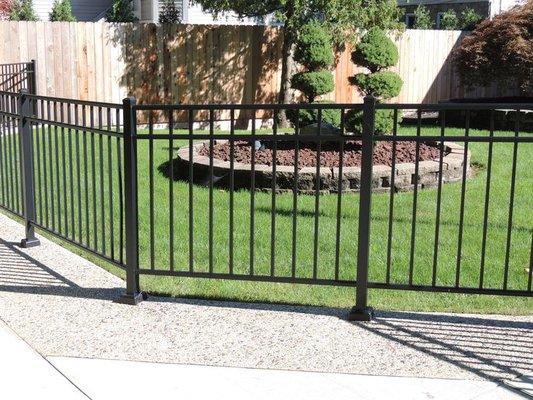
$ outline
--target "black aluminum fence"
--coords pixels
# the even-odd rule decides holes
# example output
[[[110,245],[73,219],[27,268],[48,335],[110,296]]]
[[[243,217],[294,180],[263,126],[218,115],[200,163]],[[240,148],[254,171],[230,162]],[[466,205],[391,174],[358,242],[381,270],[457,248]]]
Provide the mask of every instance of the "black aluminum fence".
[[[350,318],[368,320],[367,293],[368,288],[526,296],[532,296],[533,232],[533,179],[530,157],[533,135],[520,131],[520,114],[533,110],[533,104],[378,104],[370,97],[362,104],[264,105],[136,105],[134,99],[125,99],[123,105],[98,103],[1,92],[1,121],[17,121],[17,129],[3,128],[0,143],[0,206],[26,219],[27,230],[26,245],[36,244],[33,228],[41,228],[127,270],[127,289],[122,301],[135,304],[142,299],[139,275],[174,276],[356,287],[356,306]],[[337,133],[322,119],[333,110],[343,118],[353,112],[363,113],[363,135],[349,135],[343,121]],[[302,128],[280,129],[276,116],[287,110],[296,115],[315,111],[319,121],[311,131]],[[514,132],[494,131],[494,110],[507,109],[517,114]],[[391,135],[375,135],[375,117],[389,109],[393,123]],[[491,128],[477,131],[470,128],[471,112],[489,110]],[[446,113],[464,111],[464,128],[447,128]],[[387,166],[373,166],[373,158],[385,152],[392,156]],[[428,161],[418,161],[427,143],[438,152]],[[439,113],[438,124],[431,126],[423,122],[427,112]],[[400,125],[400,115],[415,111],[412,126]],[[411,152],[416,162],[408,164],[395,159],[402,152]],[[220,145],[226,143],[229,149],[228,162],[221,162]],[[272,162],[288,155],[294,160],[289,166]],[[250,162],[246,166],[235,156],[248,151]],[[298,158],[307,151],[313,155],[304,167]],[[346,160],[360,157],[357,168]],[[333,150],[335,165],[326,164]]]
[[[33,234],[34,227],[38,227],[90,252],[120,267],[124,267],[124,255],[123,156],[122,109],[120,105],[37,96],[24,91],[19,94],[0,92],[2,128],[0,139],[0,207],[25,218],[28,230],[24,245],[29,246],[39,244]]]
[[[23,90],[27,90],[31,93],[36,93],[36,77],[35,73],[36,69],[36,63],[33,59],[31,62],[20,63],[0,64],[0,91],[6,92],[17,93]]]

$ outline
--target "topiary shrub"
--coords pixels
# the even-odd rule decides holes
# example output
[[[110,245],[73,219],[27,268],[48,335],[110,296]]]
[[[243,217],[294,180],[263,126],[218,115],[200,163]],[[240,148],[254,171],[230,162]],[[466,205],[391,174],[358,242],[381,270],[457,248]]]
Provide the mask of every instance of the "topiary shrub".
[[[51,11],[49,17],[50,21],[57,21],[72,22],[77,21],[72,12],[72,6],[70,0],[55,0]]]
[[[351,84],[359,87],[364,92],[368,94],[380,94],[378,96],[386,99],[398,96],[402,87],[403,82],[399,75],[390,71],[381,71],[371,74],[359,73],[354,76],[349,78]]]
[[[533,0],[529,0],[520,6],[495,16],[492,20],[484,20],[478,25],[471,34],[465,37],[453,55],[454,64],[461,78],[461,82],[468,89],[478,86],[487,86],[495,83],[502,87],[507,86],[520,88],[523,96],[533,96]]]
[[[329,32],[317,21],[312,21],[302,28],[297,42],[294,56],[296,61],[303,65],[308,69],[312,71],[330,68],[334,62],[334,55],[332,49],[332,38]]]
[[[298,73],[293,76],[291,82],[291,87],[302,92],[307,96],[307,100],[311,103],[314,102],[316,97],[331,92],[334,88],[334,80],[330,71],[324,70]]]
[[[317,97],[328,93],[334,90],[334,79],[330,70],[334,62],[334,55],[333,51],[332,38],[328,31],[319,21],[314,20],[303,26],[296,41],[296,46],[294,58],[297,62],[305,67],[305,71],[295,74],[291,80],[291,87],[301,92],[309,104],[315,102]],[[300,110],[300,126],[310,125],[318,121],[318,114],[317,110]],[[332,110],[323,110],[322,115],[322,121],[337,126],[340,124],[340,113]],[[296,126],[297,118],[297,113],[294,111],[287,111],[287,116],[292,123]]]
[[[300,127],[313,124],[318,121],[318,109],[300,109],[298,114],[298,110],[292,109],[287,111],[287,116],[295,125],[299,114]],[[322,123],[327,123],[332,125],[336,127],[340,126],[341,120],[341,111],[337,109],[323,109],[321,119]],[[333,104],[334,102],[326,100],[316,101],[315,104]]]
[[[353,85],[357,87],[360,92],[365,95],[373,95],[379,100],[386,100],[397,96],[400,92],[403,82],[397,73],[390,71],[383,70],[396,64],[398,60],[398,51],[394,43],[386,34],[383,30],[376,28],[371,28],[363,37],[355,50],[352,54],[352,60],[359,65],[368,69],[371,73],[360,73],[349,78],[349,82]],[[393,114],[392,110],[377,110],[375,116],[375,133],[390,133],[393,128]],[[362,111],[350,110],[346,115],[346,127],[355,134],[362,134]]]
[[[375,111],[375,133],[383,134],[392,132],[394,123],[393,114],[393,110],[384,110],[380,109]],[[346,126],[350,129],[351,132],[357,135],[361,135],[363,130],[363,112],[358,110],[350,110],[346,113],[345,122]],[[398,121],[400,123],[400,117]]]
[[[384,68],[394,66],[398,61],[398,51],[395,45],[382,29],[376,28],[371,28],[363,37],[355,50],[352,54],[352,61],[356,64],[364,67],[368,69],[372,72],[376,72]]]

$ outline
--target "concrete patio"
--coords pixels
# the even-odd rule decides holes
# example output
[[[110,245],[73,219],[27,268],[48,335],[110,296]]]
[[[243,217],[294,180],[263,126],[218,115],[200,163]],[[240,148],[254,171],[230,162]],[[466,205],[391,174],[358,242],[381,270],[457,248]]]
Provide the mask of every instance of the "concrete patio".
[[[11,330],[92,398],[106,398],[132,390],[149,395],[164,393],[186,395],[188,390],[214,390],[223,397],[225,390],[235,391],[230,398],[250,398],[251,392],[257,398],[313,398],[310,393],[337,394],[336,398],[418,398],[513,399],[531,396],[531,385],[525,377],[533,375],[533,316],[464,315],[400,312],[380,312],[373,323],[351,323],[344,320],[346,310],[338,309],[164,298],[153,297],[136,307],[113,303],[125,286],[120,279],[82,258],[45,239],[39,247],[24,250],[17,246],[23,231],[22,225],[0,214],[0,320]],[[140,376],[129,387],[123,383],[131,376]],[[10,346],[1,339],[0,347]]]

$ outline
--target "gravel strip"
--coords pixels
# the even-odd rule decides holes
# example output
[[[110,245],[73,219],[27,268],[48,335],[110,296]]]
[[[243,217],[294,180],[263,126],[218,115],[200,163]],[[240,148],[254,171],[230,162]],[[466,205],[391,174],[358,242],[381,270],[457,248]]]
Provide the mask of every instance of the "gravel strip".
[[[121,280],[84,259],[45,239],[39,247],[22,250],[11,243],[21,238],[23,230],[21,225],[0,214],[0,318],[43,355],[100,358],[226,366],[405,376],[471,379],[511,379],[520,374],[530,373],[533,362],[533,317],[457,315],[399,312],[382,312],[373,323],[350,323],[344,320],[347,310],[337,309],[162,298],[154,297],[136,307],[112,303],[121,293],[124,285]]]

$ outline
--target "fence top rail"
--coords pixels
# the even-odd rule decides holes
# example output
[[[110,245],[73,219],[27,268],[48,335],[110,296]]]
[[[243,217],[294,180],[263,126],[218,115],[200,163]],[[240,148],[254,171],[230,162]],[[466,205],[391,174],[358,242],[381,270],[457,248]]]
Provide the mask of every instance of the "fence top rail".
[[[20,93],[14,92],[4,91],[0,91],[0,96],[10,96],[16,98],[20,97]]]
[[[118,109],[122,109],[122,104],[103,102],[92,101],[72,99],[66,98],[46,96],[30,94],[29,93],[25,96],[30,99],[39,100],[58,103],[68,103],[78,105],[83,105],[91,107],[96,107]],[[12,94],[13,93],[5,92],[8,94]]]
[[[524,110],[533,110],[533,103],[458,103],[445,102],[441,103],[430,103],[426,104],[416,103],[376,103],[376,109],[407,109],[405,110],[414,109],[424,111],[462,110],[496,110],[501,109],[517,111]]]
[[[31,62],[20,62],[18,63],[4,63],[0,64],[0,67],[9,66],[15,66],[30,65],[33,63]]]
[[[189,110],[200,110],[205,111],[214,110],[281,110],[300,109],[304,110],[309,109],[315,110],[340,109],[352,109],[363,110],[363,103],[312,103],[268,104],[263,104],[139,104],[134,106],[134,110],[145,111],[157,111],[174,110],[178,111]],[[426,111],[453,110],[496,110],[501,109],[517,111],[522,110],[533,110],[533,103],[430,103],[426,104],[412,103],[376,103],[376,109],[412,109]]]
[[[174,110],[179,111],[196,110],[207,111],[211,110],[215,111],[224,110],[281,110],[300,109],[304,110],[309,109],[315,110],[338,109],[352,109],[363,110],[363,103],[302,103],[280,104],[275,104],[269,103],[271,104],[145,104],[135,105],[133,108],[140,111],[155,111]]]

